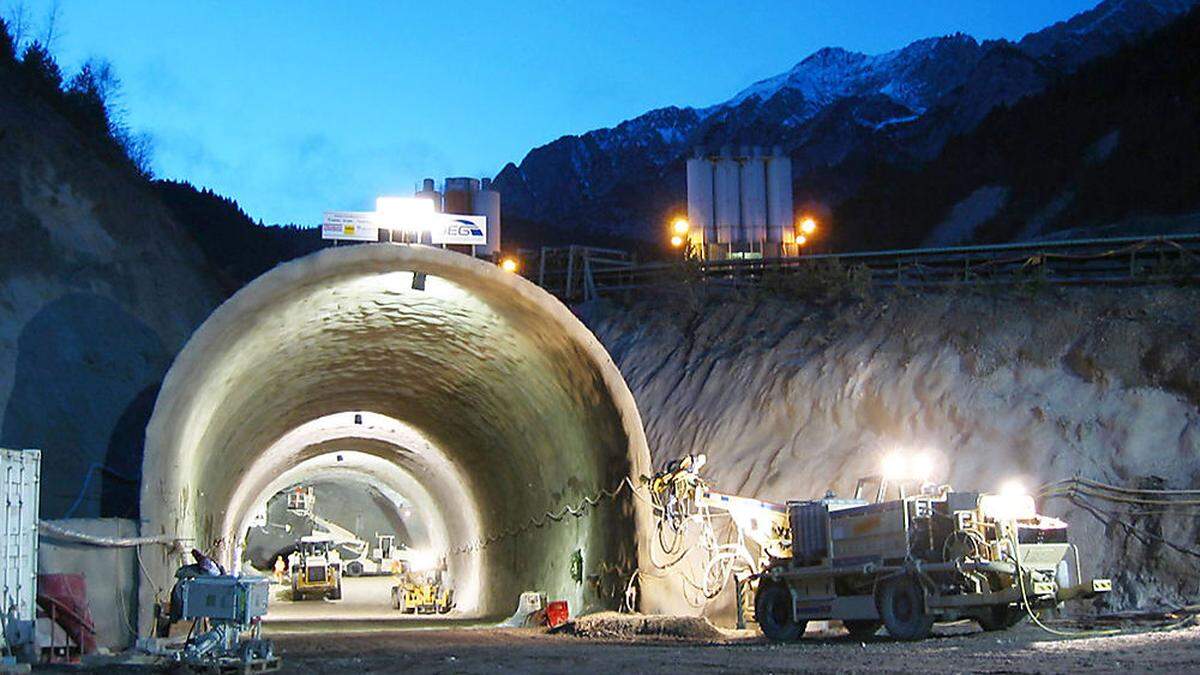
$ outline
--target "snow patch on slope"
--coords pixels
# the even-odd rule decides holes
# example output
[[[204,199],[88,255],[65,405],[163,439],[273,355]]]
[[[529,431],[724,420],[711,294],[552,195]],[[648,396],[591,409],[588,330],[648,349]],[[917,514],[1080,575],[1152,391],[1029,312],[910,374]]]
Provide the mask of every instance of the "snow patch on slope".
[[[963,243],[972,240],[978,228],[996,215],[1007,202],[1011,190],[1004,186],[985,186],[977,189],[964,199],[953,206],[946,219],[937,225],[923,243],[927,246],[949,246]]]

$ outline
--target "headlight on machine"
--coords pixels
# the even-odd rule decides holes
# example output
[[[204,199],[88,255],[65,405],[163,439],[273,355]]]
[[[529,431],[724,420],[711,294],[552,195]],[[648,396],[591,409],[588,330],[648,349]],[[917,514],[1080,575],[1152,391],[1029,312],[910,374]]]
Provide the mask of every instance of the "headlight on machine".
[[[988,494],[980,496],[979,507],[984,516],[1000,521],[1023,520],[1035,518],[1037,514],[1034,499],[1018,483],[1011,482],[1002,487],[1001,494]]]

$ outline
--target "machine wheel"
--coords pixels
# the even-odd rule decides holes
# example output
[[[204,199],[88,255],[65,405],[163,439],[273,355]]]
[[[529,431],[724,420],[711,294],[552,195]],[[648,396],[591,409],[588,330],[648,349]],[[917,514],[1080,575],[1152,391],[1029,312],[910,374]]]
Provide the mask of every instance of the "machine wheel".
[[[393,587],[391,592],[393,609],[398,610],[403,610],[403,602],[397,588]]]
[[[292,602],[304,601],[304,593],[298,590],[293,589],[292,594]]]
[[[867,619],[865,620],[847,620],[843,621],[844,626],[849,633],[850,637],[858,640],[862,640],[873,637],[882,625],[881,621]]]
[[[796,622],[794,615],[792,596],[786,585],[775,583],[760,583],[755,599],[755,619],[763,633],[768,639],[778,642],[789,642],[798,640],[804,633],[807,621]]]
[[[358,559],[350,562],[346,565],[345,572],[346,576],[353,577],[359,577],[364,573],[365,569],[362,563]]]
[[[1028,615],[1025,609],[1019,605],[997,605],[985,609],[983,614],[976,618],[983,631],[997,631],[1013,627],[1025,619]]]
[[[935,618],[927,612],[924,601],[924,594],[916,580],[910,577],[902,577],[886,582],[880,589],[878,599],[879,610],[889,634],[894,638],[902,640],[920,640],[929,636]]]
[[[331,600],[338,600],[342,599],[342,586],[339,580],[339,582],[333,590],[329,592],[327,597]]]

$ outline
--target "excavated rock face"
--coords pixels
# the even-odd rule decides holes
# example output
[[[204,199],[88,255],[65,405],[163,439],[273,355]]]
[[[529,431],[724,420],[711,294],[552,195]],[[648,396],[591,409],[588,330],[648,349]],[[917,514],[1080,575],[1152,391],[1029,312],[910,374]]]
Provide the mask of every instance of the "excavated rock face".
[[[1200,311],[1200,293],[1193,289],[1050,290],[1037,293],[899,295],[837,306],[775,300],[703,300],[680,312],[662,313],[663,304],[685,309],[687,302],[657,300],[625,309],[597,306],[585,312],[589,324],[611,352],[639,403],[656,466],[686,453],[707,452],[707,472],[722,490],[777,501],[821,496],[828,488],[847,496],[858,477],[877,472],[882,455],[895,449],[937,452],[939,476],[959,489],[997,490],[1004,481],[1017,478],[1029,488],[1076,475],[1130,487],[1200,488]],[[1165,541],[1195,550],[1200,536],[1192,512],[1165,513],[1099,503],[1118,517],[1110,526],[1066,500],[1049,500],[1043,509],[1070,522],[1087,573],[1116,577],[1116,591],[1107,601],[1114,607],[1192,602],[1200,597],[1193,556],[1171,548]]]
[[[635,503],[626,492],[577,517],[528,528],[526,523],[647,471],[648,454],[634,402],[604,349],[564,306],[525,280],[466,256],[425,247],[377,245],[328,249],[274,269],[239,292],[212,315],[180,353],[163,384],[148,431],[141,504],[146,531],[179,533],[231,558],[252,503],[269,496],[282,472],[337,449],[351,448],[386,461],[428,491],[429,506],[442,515],[451,549],[478,537],[506,535],[479,550],[449,557],[462,583],[479,589],[476,597],[459,601],[482,612],[508,611],[520,591],[535,589],[572,602],[572,607],[600,606],[621,589],[605,581],[617,569],[631,571],[636,562]],[[582,551],[582,581],[573,580],[570,568],[575,551]],[[151,573],[167,578],[175,561],[161,561]],[[427,274],[420,290],[413,273]],[[365,417],[356,431],[355,413]]]

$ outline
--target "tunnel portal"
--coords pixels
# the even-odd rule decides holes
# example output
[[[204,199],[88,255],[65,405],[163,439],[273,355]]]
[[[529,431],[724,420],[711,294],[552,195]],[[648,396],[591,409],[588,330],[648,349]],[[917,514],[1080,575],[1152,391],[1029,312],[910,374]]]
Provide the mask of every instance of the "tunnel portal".
[[[297,482],[341,475],[378,485],[418,503],[456,581],[461,610],[482,616],[510,612],[521,590],[538,590],[570,601],[573,612],[610,605],[638,564],[639,538],[650,516],[628,490],[579,516],[547,524],[542,516],[649,471],[649,454],[634,398],[602,346],[565,306],[527,280],[465,255],[423,246],[381,244],[330,248],[276,267],[231,297],[198,329],[168,371],[147,430],[141,501],[144,535],[171,534],[237,565],[251,514],[277,491]],[[145,557],[152,583],[142,584],[140,617],[147,622],[156,597],[162,598],[183,555],[177,552]],[[356,466],[337,466],[338,451],[354,450]]]

